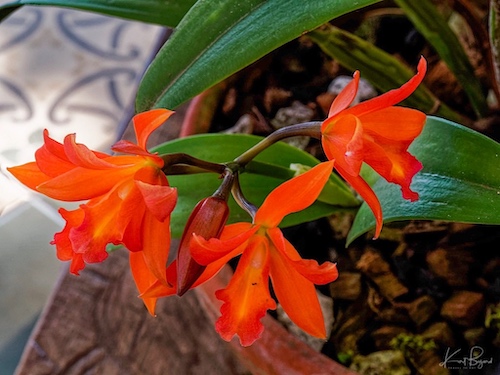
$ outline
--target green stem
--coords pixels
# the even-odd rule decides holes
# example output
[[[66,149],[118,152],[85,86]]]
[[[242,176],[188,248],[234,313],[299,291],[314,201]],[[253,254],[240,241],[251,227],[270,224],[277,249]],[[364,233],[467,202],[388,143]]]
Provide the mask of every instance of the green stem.
[[[198,174],[210,172],[203,168],[188,165],[182,164],[180,165],[176,165],[166,166],[163,168],[163,172],[168,176],[181,175],[185,175]]]
[[[244,196],[239,183],[239,176],[236,172],[234,180],[232,187],[232,194],[234,199],[239,206],[250,215],[253,221],[257,211],[257,207],[247,200]]]
[[[223,181],[216,191],[214,192],[213,196],[220,198],[226,201],[228,200],[232,187],[237,179],[236,177],[236,173],[231,170],[230,168],[226,168],[224,172]]]
[[[314,122],[308,122],[281,128],[277,130],[235,159],[234,162],[243,168],[247,164],[261,152],[275,143],[285,138],[296,136],[308,136],[320,139],[321,135],[320,128],[321,122],[316,121]]]
[[[206,171],[222,174],[227,168],[225,164],[215,163],[210,162],[196,158],[190,155],[183,153],[177,153],[173,154],[160,155],[165,163],[163,170],[166,174],[170,170],[177,165],[184,165],[196,167]]]

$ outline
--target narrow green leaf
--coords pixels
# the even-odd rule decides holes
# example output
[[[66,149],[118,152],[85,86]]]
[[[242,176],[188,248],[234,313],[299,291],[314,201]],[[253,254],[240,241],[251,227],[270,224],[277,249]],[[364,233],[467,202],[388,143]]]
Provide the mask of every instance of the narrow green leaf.
[[[172,109],[275,49],[301,35],[336,17],[379,1],[380,0],[317,0],[313,1],[293,0],[199,0],[190,10],[179,24],[175,32],[159,53],[147,71],[140,85],[137,96],[136,108],[139,112],[155,107],[164,107]]]
[[[241,175],[240,182],[246,198],[254,204],[258,206],[262,203],[269,192],[285,180],[291,178],[295,172],[289,169],[291,163],[298,163],[308,166],[315,166],[319,161],[306,152],[282,142],[278,142],[258,155],[254,161],[249,164],[247,172]],[[261,137],[247,135],[223,134],[206,134],[174,140],[157,147],[153,150],[162,154],[169,153],[186,152],[195,157],[208,161],[222,163],[231,161],[261,140]],[[192,175],[177,175],[168,177],[170,184],[178,189],[178,203],[173,213],[171,222],[173,236],[180,236],[190,213],[198,201],[213,194],[221,182],[218,175],[211,173],[204,173]],[[287,216],[281,226],[289,226],[326,216],[338,210],[340,206],[349,207],[358,206],[359,202],[352,195],[343,181],[333,176],[326,192],[329,196],[330,203],[334,200],[338,205],[317,202],[304,211]],[[231,198],[229,203],[231,209],[229,222],[250,221],[250,217]],[[270,165],[273,171],[279,171],[274,175],[270,175],[261,169]]]
[[[412,189],[420,194],[419,201],[411,202],[402,199],[399,187],[380,178],[372,187],[379,198],[383,208],[384,222],[388,222],[417,219],[422,220],[440,220],[482,224],[500,224],[500,144],[481,134],[463,126],[437,117],[428,117],[423,133],[415,141],[408,150],[422,162],[424,169],[414,177]],[[372,213],[364,202],[356,217],[348,237],[348,243],[376,226]]]
[[[362,77],[366,79],[383,93],[400,86],[411,78],[415,72],[391,55],[370,43],[355,35],[331,25],[326,25],[321,28],[311,32],[307,35],[327,54],[344,66],[352,70],[359,70]],[[434,112],[438,115],[456,121],[460,121],[461,117],[444,104],[429,91],[422,83],[413,94],[403,102],[405,105],[419,109],[424,112],[429,113]]]
[[[172,27],[176,26],[183,17],[197,0],[143,0],[139,1],[135,0],[63,0],[19,0],[9,2],[0,6],[0,20],[5,17],[18,8],[23,5],[36,5],[65,7],[94,12],[117,17]]]
[[[412,22],[418,31],[426,38],[450,69],[464,89],[477,116],[480,117],[484,116],[487,110],[486,99],[479,81],[475,74],[474,70],[460,42],[445,20],[430,0],[395,0],[395,2],[405,13]]]

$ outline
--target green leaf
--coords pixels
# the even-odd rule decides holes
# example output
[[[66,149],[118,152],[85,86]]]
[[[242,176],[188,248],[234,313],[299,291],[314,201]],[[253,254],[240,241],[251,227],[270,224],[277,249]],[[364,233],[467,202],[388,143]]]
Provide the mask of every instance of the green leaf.
[[[174,109],[179,105],[282,45],[336,17],[374,3],[380,0],[317,0],[313,1],[295,0],[199,0],[190,10],[179,24],[177,29],[158,54],[146,73],[139,87],[136,103],[136,110],[140,112],[155,107]]]
[[[461,125],[436,117],[428,117],[424,130],[408,150],[421,161],[425,168],[415,176],[411,188],[420,194],[419,200],[415,202],[406,201],[401,196],[400,188],[380,178],[372,187],[382,203],[384,222],[388,222],[417,219],[422,220],[440,220],[482,224],[500,224],[500,144],[485,136]],[[347,240],[348,243],[375,227],[373,215],[367,205],[363,203],[355,219]]]
[[[23,5],[40,5],[65,7],[94,12],[117,17],[172,27],[176,26],[182,18],[197,0],[112,0],[32,0],[19,0],[9,2],[0,6],[0,20],[6,17],[13,11]]]
[[[429,0],[395,0],[395,2],[405,13],[412,22],[418,31],[426,38],[453,73],[463,88],[469,99],[472,106],[478,117],[484,116],[487,111],[486,98],[484,94],[479,80],[476,76],[473,68],[460,42],[443,17],[437,10],[435,5]]]
[[[383,93],[400,86],[409,80],[416,73],[398,59],[367,41],[353,34],[331,25],[326,25],[322,28],[312,31],[308,35],[325,53],[350,70],[359,70],[362,77],[366,79]],[[460,121],[461,117],[435,97],[428,88],[421,84],[410,97],[403,102],[407,106],[419,109],[424,112],[429,113],[434,112],[438,115],[456,121]]]
[[[240,178],[240,183],[245,197],[258,207],[272,190],[285,180],[291,178],[295,172],[289,169],[290,163],[298,163],[308,166],[315,166],[319,161],[308,153],[282,142],[278,142],[258,155],[247,167],[247,173],[243,173]],[[231,161],[261,140],[261,137],[237,134],[204,134],[171,141],[156,147],[154,151],[164,154],[168,153],[187,152],[192,156],[212,162],[223,163]],[[213,194],[221,182],[218,175],[213,173],[200,173],[202,174],[168,176],[170,184],[178,189],[178,202],[172,216],[171,224],[173,236],[177,237],[181,235],[185,224],[192,210],[198,201]],[[360,205],[345,184],[339,178],[333,177],[327,189],[330,200],[336,197],[336,206],[318,201],[304,211],[287,216],[281,226],[289,226],[316,219],[326,216],[338,210],[340,206],[352,207]],[[229,222],[250,221],[249,215],[245,212],[231,199],[229,203],[231,212]],[[266,165],[281,172],[271,175],[261,175]]]

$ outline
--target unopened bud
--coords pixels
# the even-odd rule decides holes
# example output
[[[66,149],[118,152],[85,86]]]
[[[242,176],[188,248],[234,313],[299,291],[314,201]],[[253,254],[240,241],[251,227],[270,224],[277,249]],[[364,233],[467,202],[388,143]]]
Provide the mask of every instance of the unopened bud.
[[[199,264],[191,257],[189,246],[193,233],[207,239],[219,237],[227,221],[229,214],[229,210],[227,202],[223,198],[216,196],[212,196],[202,200],[197,204],[189,218],[182,236],[177,256],[177,293],[180,297],[190,288],[203,272],[206,267]]]

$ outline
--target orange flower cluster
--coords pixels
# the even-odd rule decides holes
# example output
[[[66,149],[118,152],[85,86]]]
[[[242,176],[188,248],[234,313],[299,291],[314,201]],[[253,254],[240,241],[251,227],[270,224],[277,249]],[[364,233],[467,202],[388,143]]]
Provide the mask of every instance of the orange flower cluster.
[[[74,201],[89,200],[71,212],[61,207],[59,211],[66,222],[64,229],[55,235],[52,243],[56,246],[58,259],[71,262],[70,272],[77,274],[88,263],[100,262],[107,258],[106,244],[124,245],[130,252],[130,266],[139,291],[144,291],[155,281],[166,283],[165,267],[170,246],[170,215],[177,201],[177,190],[169,186],[167,179],[161,169],[164,162],[159,156],[149,153],[145,146],[150,134],[170,117],[172,111],[158,109],[134,116],[134,127],[137,138],[137,145],[127,141],[120,141],[113,146],[113,150],[125,154],[113,156],[90,150],[86,146],[76,143],[74,134],[66,136],[62,145],[50,138],[47,131],[44,132],[44,144],[35,154],[36,161],[8,169],[12,174],[25,185],[51,198],[64,201]],[[156,299],[144,300],[150,312],[154,311]]]
[[[36,153],[34,162],[8,169],[25,185],[52,198],[67,201],[89,200],[74,210],[59,209],[67,225],[53,237],[59,259],[71,261],[71,272],[77,274],[88,263],[103,261],[107,257],[106,244],[124,245],[130,252],[130,264],[135,281],[149,312],[153,315],[157,298],[184,292],[210,279],[231,259],[241,255],[237,268],[227,287],[215,294],[223,303],[216,329],[224,340],[229,340],[237,334],[243,346],[251,345],[264,331],[260,320],[269,309],[275,309],[276,303],[269,291],[270,280],[278,301],[292,320],[305,331],[316,337],[326,338],[326,332],[315,286],[332,282],[338,277],[336,264],[329,262],[319,265],[316,261],[303,259],[278,227],[285,215],[305,209],[317,199],[334,168],[354,187],[372,209],[376,219],[375,238],[379,235],[382,225],[382,211],[380,203],[373,191],[360,175],[361,163],[366,163],[388,181],[401,185],[403,198],[414,201],[419,195],[410,189],[412,178],[423,166],[407,151],[410,144],[422,131],[426,116],[417,110],[393,106],[412,94],[422,80],[427,68],[423,58],[418,65],[418,73],[400,88],[354,106],[349,107],[358,92],[359,72],[354,72],[354,78],[333,102],[328,117],[321,126],[323,148],[329,161],[319,164],[303,174],[286,181],[271,192],[256,212],[252,223],[245,222],[226,225],[228,210],[226,201],[216,196],[203,199],[191,214],[182,239],[177,259],[166,267],[170,243],[170,215],[176,204],[177,191],[170,186],[162,169],[164,165],[162,158],[146,150],[146,142],[150,134],[171,115],[171,111],[159,109],[141,113],[133,118],[138,144],[121,141],[112,147],[122,155],[113,156],[89,150],[86,146],[76,143],[74,135],[68,135],[62,145],[44,133],[44,144]]]
[[[403,198],[413,201],[418,200],[418,194],[410,189],[412,179],[422,168],[421,163],[406,150],[423,129],[426,119],[426,115],[418,110],[393,106],[411,95],[422,81],[425,75],[427,64],[425,59],[421,58],[417,68],[417,74],[401,87],[374,98],[349,107],[356,96],[360,77],[358,70],[354,74],[354,78],[335,99],[331,106],[328,117],[323,123],[321,128],[323,149],[329,160],[335,160],[335,168],[338,172],[362,197],[372,210],[376,219],[375,239],[379,235],[382,228],[382,211],[380,203],[372,189],[360,175],[361,166],[363,162],[369,165],[380,175],[388,181],[401,186]]]

